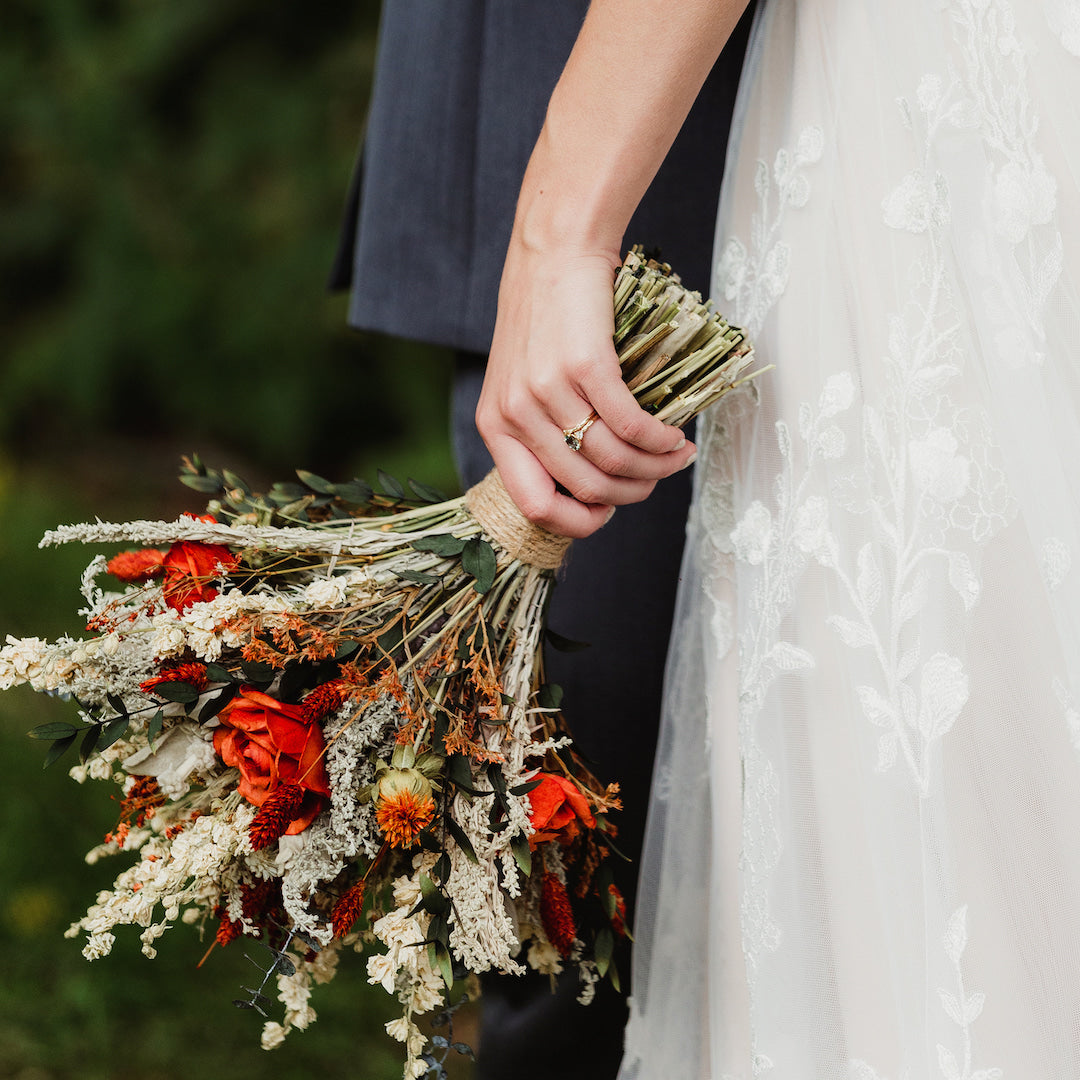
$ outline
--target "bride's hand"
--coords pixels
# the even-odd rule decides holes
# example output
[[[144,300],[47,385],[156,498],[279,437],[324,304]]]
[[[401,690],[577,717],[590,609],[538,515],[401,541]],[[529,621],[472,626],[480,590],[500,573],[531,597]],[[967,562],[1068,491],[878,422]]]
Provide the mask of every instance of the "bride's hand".
[[[623,382],[612,340],[613,324],[612,284],[619,259],[611,252],[559,253],[529,249],[515,239],[511,241],[500,287],[498,313],[485,380],[476,415],[477,424],[513,500],[529,520],[555,533],[578,538],[589,535],[608,521],[615,507],[646,499],[657,481],[688,465],[696,450],[679,432],[643,411]],[[588,426],[577,452],[568,445],[564,433],[596,413],[596,420]]]

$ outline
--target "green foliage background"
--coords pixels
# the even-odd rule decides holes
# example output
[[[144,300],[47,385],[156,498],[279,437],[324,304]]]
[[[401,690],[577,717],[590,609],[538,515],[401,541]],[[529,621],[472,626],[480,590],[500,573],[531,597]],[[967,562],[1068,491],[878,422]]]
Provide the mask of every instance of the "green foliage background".
[[[302,466],[337,479],[373,474],[376,465],[453,490],[446,435],[447,357],[423,347],[358,334],[345,328],[345,299],[326,295],[325,284],[368,97],[378,13],[376,0],[328,0],[317,5],[239,0],[5,0],[0,56],[0,443],[0,635],[78,633],[78,575],[91,553],[82,549],[37,551],[40,533],[62,521],[172,515],[201,506],[174,478],[179,454],[194,450],[260,484]],[[0,697],[0,754],[4,787],[0,803],[0,951],[0,1077],[24,1080],[149,1080],[330,1076],[377,1080],[401,1075],[398,1056],[381,1031],[392,1005],[380,989],[367,987],[358,957],[315,1002],[321,1021],[269,1056],[258,1048],[258,1019],[229,1006],[250,973],[239,944],[217,951],[201,970],[194,966],[204,947],[186,927],[171,932],[154,962],[139,956],[136,932],[122,934],[114,956],[89,965],[62,932],[119,868],[115,861],[88,868],[81,857],[116,820],[105,785],[76,786],[61,767],[41,772],[42,747],[24,736],[36,722],[71,718],[64,704],[17,690]]]

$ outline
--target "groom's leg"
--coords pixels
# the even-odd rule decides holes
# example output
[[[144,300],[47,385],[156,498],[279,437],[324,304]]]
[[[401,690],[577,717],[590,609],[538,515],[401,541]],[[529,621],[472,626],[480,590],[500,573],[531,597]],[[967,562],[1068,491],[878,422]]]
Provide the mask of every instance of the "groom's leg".
[[[563,636],[591,643],[587,650],[564,653],[547,650],[547,677],[564,688],[564,710],[578,745],[603,781],[619,781],[625,809],[618,815],[618,846],[635,862],[615,868],[620,887],[632,903],[644,825],[659,716],[663,672],[689,500],[689,475],[684,473],[660,483],[648,502],[619,509],[607,526],[587,540],[575,542],[553,594],[548,624]],[[552,1080],[606,1080],[615,1076],[621,1055],[626,1014],[624,999],[605,982],[588,1008],[577,1004],[577,972],[566,971],[553,995],[547,976],[495,977],[485,980],[477,1080]],[[491,460],[475,429],[473,417],[483,375],[482,358],[461,357],[456,372],[453,406],[454,447],[463,484],[475,484],[491,467]],[[629,983],[628,955],[618,958],[624,991]]]

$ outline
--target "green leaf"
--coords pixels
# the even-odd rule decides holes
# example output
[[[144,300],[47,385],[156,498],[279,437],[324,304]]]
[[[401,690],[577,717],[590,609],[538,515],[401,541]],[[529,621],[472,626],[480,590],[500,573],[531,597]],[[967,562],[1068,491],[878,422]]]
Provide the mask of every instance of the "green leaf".
[[[377,469],[377,474],[378,480],[383,492],[388,495],[396,499],[403,499],[408,496],[402,484],[395,477],[381,469]]]
[[[199,691],[189,683],[178,681],[158,684],[152,691],[154,695],[170,702],[185,704],[191,704],[199,699]]]
[[[123,715],[109,722],[104,725],[98,742],[98,750],[104,750],[111,746],[126,734],[130,721],[129,716]]]
[[[465,832],[457,822],[449,814],[444,818],[446,827],[451,836],[471,862],[478,864],[478,859],[472,844]]]
[[[238,685],[230,683],[219,692],[208,699],[198,713],[197,719],[200,724],[204,723],[219,713],[224,707],[238,692]]]
[[[79,750],[80,762],[85,764],[94,752],[97,746],[98,740],[103,729],[97,725],[95,725],[88,728],[82,739]]]
[[[369,504],[373,495],[373,489],[363,481],[355,479],[345,483],[331,485],[334,494],[348,503],[361,506]]]
[[[468,757],[460,754],[455,754],[447,757],[446,774],[446,780],[461,789],[471,794],[477,794]]]
[[[61,757],[74,742],[77,736],[78,732],[76,731],[71,734],[63,738],[57,739],[52,745],[46,754],[44,759],[42,768],[47,769]]]
[[[590,643],[586,642],[578,641],[565,637],[547,627],[545,630],[545,637],[552,647],[561,652],[575,652],[584,650],[591,647]]]
[[[502,704],[512,706],[516,705],[516,699],[510,695],[503,692],[504,693],[500,693],[500,699]]]
[[[439,882],[444,884],[449,876],[451,869],[451,863],[449,855],[444,851],[439,857],[432,869],[433,876]]]
[[[119,716],[126,716],[128,712],[127,708],[122,698],[115,694],[110,693],[106,696],[108,701]]]
[[[453,557],[461,554],[466,544],[466,540],[448,533],[441,533],[417,538],[409,542],[410,546],[415,550],[434,553],[444,557]]]
[[[228,488],[233,489],[239,489],[244,495],[250,495],[251,491],[250,487],[245,480],[229,470],[225,468],[222,472],[223,477]]]
[[[333,658],[337,661],[346,661],[356,654],[360,648],[359,642],[353,641],[343,641],[337,647]]]
[[[507,791],[506,781],[502,771],[501,765],[497,762],[490,762],[485,772],[496,794],[505,795]]]
[[[275,669],[269,664],[262,662],[245,660],[240,663],[242,671],[247,681],[257,685],[268,685],[275,676]]]
[[[537,702],[540,707],[546,709],[557,709],[560,707],[564,693],[562,687],[557,684],[543,684],[539,689],[537,693]]]
[[[404,620],[399,618],[377,638],[377,644],[384,653],[391,655],[398,649],[402,642],[404,633],[403,626]]]
[[[436,585],[440,584],[441,580],[438,576],[428,573],[408,569],[396,572],[398,577],[418,584],[431,585]]]
[[[462,551],[462,567],[476,579],[474,587],[478,593],[483,594],[489,591],[494,581],[497,568],[496,556],[490,544],[478,537],[472,537],[466,542]]]
[[[39,725],[28,732],[29,737],[42,740],[55,740],[69,737],[74,738],[83,728],[66,722],[52,722]]]
[[[303,483],[309,488],[321,494],[332,495],[335,485],[329,481],[307,470],[297,469],[296,474]]]
[[[431,486],[413,479],[409,477],[408,482],[409,486],[419,499],[424,502],[432,503],[436,503],[448,501],[448,497],[439,490]]]
[[[614,988],[617,992],[621,992],[621,985],[617,967],[612,961],[609,971],[609,979]]]
[[[511,848],[516,862],[523,875],[527,877],[531,874],[531,851],[527,837],[521,833],[516,833],[511,840]]]
[[[525,795],[538,787],[543,782],[541,777],[516,786],[510,789],[510,793],[518,797]]]
[[[200,475],[188,474],[180,477],[181,483],[196,491],[205,494],[216,494],[223,488],[220,479],[207,475]]]
[[[594,946],[594,954],[598,973],[602,977],[607,973],[612,957],[614,946],[614,936],[610,928],[604,927],[597,933]]]
[[[161,733],[164,721],[164,713],[159,709],[151,719],[148,725],[147,732],[148,742],[152,751],[154,742]]]
[[[304,486],[290,482],[275,482],[269,494],[271,499],[275,502],[289,503],[304,498],[307,494],[307,490]]]
[[[439,888],[427,874],[420,874],[420,883],[424,906],[424,909],[434,915],[445,915],[449,910],[449,903]]]
[[[452,990],[453,984],[453,975],[451,959],[448,949],[440,942],[434,942],[429,947],[429,956],[433,965],[440,973],[447,988]]]
[[[206,665],[206,673],[207,677],[210,682],[231,682],[231,676],[227,668],[222,665],[215,663],[210,663]]]

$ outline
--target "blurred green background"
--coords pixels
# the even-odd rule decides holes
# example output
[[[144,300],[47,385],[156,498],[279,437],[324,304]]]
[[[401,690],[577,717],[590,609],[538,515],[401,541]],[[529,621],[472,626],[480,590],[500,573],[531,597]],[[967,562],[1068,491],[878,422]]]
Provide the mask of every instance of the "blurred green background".
[[[439,351],[356,333],[345,328],[345,300],[325,293],[342,205],[367,107],[378,15],[377,0],[326,0],[318,5],[238,0],[5,0],[0,62],[0,554],[0,634],[46,636],[78,631],[78,575],[92,554],[84,549],[37,550],[37,539],[54,524],[91,518],[171,517],[202,504],[175,480],[179,456],[193,450],[261,485],[300,466],[340,480],[385,469],[453,490],[446,421],[448,365]],[[120,869],[117,859],[89,868],[81,857],[116,820],[105,784],[74,785],[63,766],[40,770],[44,747],[24,735],[37,722],[71,718],[67,706],[19,689],[0,696],[0,741],[5,789],[0,802],[0,1077],[22,1080],[151,1080],[329,1076],[373,1080],[400,1076],[400,1057],[381,1029],[394,1006],[380,988],[367,988],[361,958],[347,958],[335,983],[315,991],[319,1022],[270,1055],[258,1049],[259,1019],[230,1006],[249,974],[241,942],[216,952],[201,970],[194,967],[204,948],[187,927],[169,932],[154,962],[140,957],[136,932],[122,933],[113,956],[89,965],[63,931]]]

